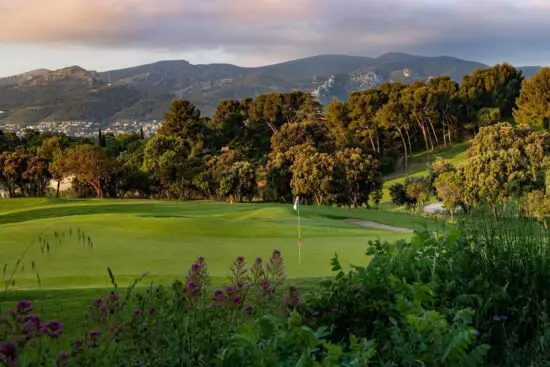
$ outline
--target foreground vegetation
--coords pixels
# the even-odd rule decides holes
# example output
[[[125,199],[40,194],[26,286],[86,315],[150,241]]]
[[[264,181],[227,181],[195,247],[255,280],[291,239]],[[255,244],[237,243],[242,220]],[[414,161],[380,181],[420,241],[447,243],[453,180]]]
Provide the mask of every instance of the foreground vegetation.
[[[187,274],[170,287],[120,288],[114,275],[112,292],[86,291],[91,298],[79,313],[73,309],[73,317],[78,315],[78,323],[60,323],[67,314],[47,312],[48,320],[35,316],[36,306],[28,301],[13,302],[15,293],[3,293],[4,300],[9,296],[11,311],[2,311],[4,323],[0,328],[4,342],[0,348],[0,361],[7,366],[22,366],[54,363],[58,366],[168,366],[179,365],[238,366],[350,366],[354,365],[405,366],[540,366],[550,357],[546,341],[550,328],[547,315],[550,234],[537,223],[511,214],[509,209],[497,219],[477,211],[470,217],[460,217],[457,229],[437,234],[426,231],[417,232],[412,239],[394,242],[372,241],[366,253],[371,259],[368,265],[342,270],[339,257],[333,257],[332,266],[335,276],[308,290],[301,290],[286,279],[286,255],[276,250],[266,259],[237,256],[231,268],[231,278],[225,286],[210,283],[209,259],[200,257],[191,265]],[[83,298],[71,298],[71,305],[85,305]]]

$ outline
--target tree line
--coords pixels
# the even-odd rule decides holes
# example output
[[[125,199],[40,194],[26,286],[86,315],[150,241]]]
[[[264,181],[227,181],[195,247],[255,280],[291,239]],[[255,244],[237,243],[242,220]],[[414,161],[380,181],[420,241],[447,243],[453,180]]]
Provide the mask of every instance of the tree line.
[[[49,181],[73,178],[74,194],[80,196],[115,197],[149,197],[175,199],[218,199],[238,202],[259,198],[264,200],[288,202],[295,196],[317,205],[332,204],[355,207],[377,205],[382,198],[382,175],[397,169],[408,171],[408,158],[412,153],[449,145],[473,135],[482,134],[483,128],[503,120],[515,118],[516,122],[533,124],[548,129],[550,89],[550,69],[544,68],[530,80],[525,80],[521,72],[505,63],[467,75],[460,84],[444,76],[410,84],[386,83],[377,88],[352,93],[346,101],[335,100],[323,108],[310,94],[301,92],[273,93],[240,100],[227,100],[220,103],[212,117],[203,117],[197,107],[187,100],[175,100],[165,115],[164,123],[155,136],[146,140],[142,132],[116,135],[99,133],[96,139],[71,138],[60,134],[41,134],[35,131],[26,131],[20,136],[0,132],[0,183],[11,196],[42,196],[47,194]],[[49,195],[60,196],[59,187]]]

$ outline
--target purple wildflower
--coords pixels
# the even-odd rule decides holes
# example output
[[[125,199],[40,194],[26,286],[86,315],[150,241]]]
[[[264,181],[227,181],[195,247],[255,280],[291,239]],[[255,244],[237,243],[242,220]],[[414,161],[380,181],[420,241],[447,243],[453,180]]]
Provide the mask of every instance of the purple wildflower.
[[[84,348],[84,344],[82,340],[77,340],[73,343],[73,347],[72,354],[75,355],[82,352]]]
[[[196,272],[200,271],[201,267],[202,266],[198,263],[193,263],[191,267],[192,271]]]
[[[48,323],[46,327],[48,331],[48,336],[53,339],[57,339],[62,334],[64,330],[64,326],[63,325],[60,321],[54,320]]]
[[[260,283],[260,287],[261,286],[263,292],[266,293],[270,293],[271,291],[270,283],[269,280],[265,279]]]
[[[197,261],[199,264],[203,264],[205,260],[206,259],[202,256],[200,256],[197,260]]]
[[[28,300],[23,300],[19,302],[16,307],[18,313],[22,314],[26,314],[32,311],[33,307],[32,302]]]
[[[39,331],[41,327],[42,320],[39,316],[31,315],[30,315],[25,323],[23,327],[23,332],[26,334],[30,334]]]
[[[109,295],[109,300],[113,302],[114,302],[118,301],[119,297],[118,294],[117,294],[113,292],[112,291]]]
[[[276,249],[276,250],[273,251],[273,258],[279,258],[281,257],[281,253],[280,251]]]
[[[67,366],[68,358],[69,360],[69,356],[66,352],[62,352],[57,356],[56,361],[56,367],[60,367]]]
[[[228,295],[232,295],[235,291],[235,287],[231,286],[229,286],[226,288],[226,292]]]
[[[238,295],[237,295],[232,298],[232,303],[235,305],[237,305],[241,303],[241,297]]]
[[[255,263],[258,264],[262,264],[263,261],[261,257],[257,257],[259,258],[256,258]]]
[[[237,263],[239,264],[243,264],[245,260],[246,259],[242,256],[238,256],[240,257],[237,257]]]
[[[105,300],[101,298],[97,298],[99,299],[94,300],[92,304],[96,309],[103,312],[107,311],[107,304]]]
[[[301,304],[300,297],[300,293],[299,289],[293,286],[291,286],[289,290],[289,294],[285,299],[283,302],[287,307],[295,307],[300,305]]]
[[[94,330],[89,333],[90,340],[97,341],[101,336],[101,332],[97,330]]]
[[[150,308],[148,312],[148,313],[150,317],[154,317],[156,314],[156,309],[154,308]]]
[[[2,362],[5,366],[10,367],[15,366],[17,365],[18,355],[17,347],[12,342],[8,341],[0,345],[0,362]]]
[[[135,309],[133,312],[133,316],[136,317],[136,318],[141,316],[141,310],[139,309]]]
[[[246,305],[245,310],[248,315],[252,315],[254,311],[253,307],[250,305]]]
[[[216,290],[214,294],[214,300],[219,300],[217,301],[224,299],[225,296],[224,291],[219,289],[220,290]]]
[[[187,283],[187,287],[189,290],[193,290],[197,288],[197,283],[194,281],[190,281]]]

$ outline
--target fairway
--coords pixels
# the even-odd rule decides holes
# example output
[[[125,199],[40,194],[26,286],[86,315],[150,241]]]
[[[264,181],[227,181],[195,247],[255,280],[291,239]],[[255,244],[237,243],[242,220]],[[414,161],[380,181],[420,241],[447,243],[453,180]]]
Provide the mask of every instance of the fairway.
[[[297,227],[297,216],[291,205],[257,204],[231,204],[202,202],[125,201],[103,200],[82,201],[35,199],[0,200],[0,246],[2,266],[6,266],[5,280],[24,251],[30,248],[15,276],[15,288],[38,288],[37,272],[40,278],[42,288],[79,288],[106,287],[110,285],[107,267],[112,269],[118,281],[124,284],[143,273],[148,272],[147,281],[166,283],[184,277],[189,266],[198,256],[205,256],[212,277],[222,279],[228,276],[232,259],[239,255],[251,260],[259,256],[267,258],[274,249],[279,249],[285,258],[288,278],[312,278],[330,275],[330,260],[336,252],[344,265],[368,263],[368,258],[364,253],[369,241],[379,239],[391,241],[411,237],[410,233],[368,228],[352,223],[351,219],[363,219],[397,227],[413,229],[424,224],[433,227],[436,223],[423,218],[398,213],[361,209],[356,210],[333,208],[301,207],[302,251],[302,263],[298,264]],[[41,251],[41,238],[47,240],[50,251]],[[79,240],[79,233],[84,233],[83,240]]]

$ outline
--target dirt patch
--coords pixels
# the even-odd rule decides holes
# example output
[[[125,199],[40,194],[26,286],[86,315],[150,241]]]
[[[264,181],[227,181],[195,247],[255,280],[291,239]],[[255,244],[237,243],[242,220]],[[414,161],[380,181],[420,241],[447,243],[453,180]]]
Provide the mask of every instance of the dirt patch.
[[[403,232],[412,233],[413,231],[409,229],[405,228],[391,226],[371,221],[353,219],[355,220],[349,220],[349,222],[360,226],[373,229],[377,229],[398,232]]]

